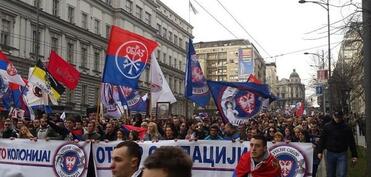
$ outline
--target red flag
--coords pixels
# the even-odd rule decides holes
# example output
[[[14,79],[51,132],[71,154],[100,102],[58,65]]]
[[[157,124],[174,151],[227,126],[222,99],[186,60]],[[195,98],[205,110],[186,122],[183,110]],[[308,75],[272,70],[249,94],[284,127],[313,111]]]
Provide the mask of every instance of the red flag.
[[[59,56],[53,51],[52,50],[49,59],[49,63],[47,69],[56,80],[62,83],[67,87],[71,89],[75,89],[79,81],[80,77],[80,72],[75,69],[73,65],[70,64],[63,59]]]
[[[261,81],[259,79],[258,80],[254,74],[250,74],[247,80],[247,82],[251,82],[257,84],[261,84]]]
[[[301,117],[303,115],[304,111],[304,103],[302,102],[298,102],[296,105],[296,109],[295,114],[297,117]]]

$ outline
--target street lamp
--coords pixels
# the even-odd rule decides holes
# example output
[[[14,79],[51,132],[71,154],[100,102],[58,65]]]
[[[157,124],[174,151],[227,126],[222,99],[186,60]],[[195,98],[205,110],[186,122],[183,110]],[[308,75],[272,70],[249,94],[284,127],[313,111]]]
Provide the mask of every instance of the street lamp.
[[[320,55],[316,53],[304,52],[305,55],[314,55],[321,59],[322,63],[322,68],[320,69],[325,69],[324,54],[322,50],[322,55]]]
[[[325,3],[320,1],[315,1],[299,0],[298,2],[302,4],[307,3],[312,3],[320,5],[323,8],[327,11],[328,30],[328,77],[330,80],[331,76],[331,54],[330,37],[330,9],[329,0]],[[329,94],[330,102],[329,101],[330,108],[330,112],[332,111],[331,104],[331,94]],[[330,90],[330,82],[328,82],[329,88]]]

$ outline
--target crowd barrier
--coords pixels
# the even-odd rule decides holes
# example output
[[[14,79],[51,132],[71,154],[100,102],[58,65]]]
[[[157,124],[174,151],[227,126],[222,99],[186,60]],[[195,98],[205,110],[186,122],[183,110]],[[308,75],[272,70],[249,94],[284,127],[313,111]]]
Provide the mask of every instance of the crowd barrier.
[[[111,160],[111,155],[114,148],[119,142],[115,141],[111,142],[101,142],[97,143],[87,142],[70,143],[65,141],[43,141],[45,140],[32,141],[25,139],[6,140],[3,138],[0,142],[0,177],[6,177],[10,176],[27,177],[52,176],[59,177],[86,177],[88,170],[95,170],[96,177],[104,177],[111,176],[110,166]],[[143,149],[142,161],[158,147],[163,146],[178,146],[184,149],[191,157],[194,163],[192,173],[194,177],[222,177],[231,176],[241,154],[249,150],[249,141],[242,142],[201,140],[197,141],[178,140],[178,141],[169,140],[167,141],[152,142],[148,141],[138,143]],[[313,149],[312,144],[308,143],[268,143],[269,150],[279,159],[282,170],[282,175],[286,177],[298,177],[311,176],[313,157]],[[95,165],[87,165],[93,161]]]

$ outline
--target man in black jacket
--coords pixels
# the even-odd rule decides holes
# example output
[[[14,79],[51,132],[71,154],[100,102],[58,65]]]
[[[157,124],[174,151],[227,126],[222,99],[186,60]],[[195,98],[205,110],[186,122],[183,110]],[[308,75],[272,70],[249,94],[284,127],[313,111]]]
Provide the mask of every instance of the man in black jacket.
[[[2,138],[17,138],[17,134],[16,130],[12,127],[12,120],[8,119],[6,119],[4,123],[4,131],[2,133]]]
[[[327,173],[327,177],[346,177],[347,173],[347,151],[349,146],[352,154],[352,163],[356,163],[357,159],[357,153],[356,146],[352,130],[349,126],[344,123],[342,112],[335,112],[333,115],[333,120],[325,125],[322,132],[320,137],[318,158],[322,160],[322,153],[324,149],[327,149],[326,158]]]

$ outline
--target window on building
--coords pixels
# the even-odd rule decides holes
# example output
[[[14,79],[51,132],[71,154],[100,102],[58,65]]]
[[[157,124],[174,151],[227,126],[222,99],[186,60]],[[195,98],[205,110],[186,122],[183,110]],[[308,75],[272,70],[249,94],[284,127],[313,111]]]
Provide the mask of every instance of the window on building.
[[[59,16],[59,0],[53,0],[52,3],[52,15],[57,16]]]
[[[8,20],[4,19],[2,20],[1,35],[1,44],[5,46],[10,46],[10,40],[11,26],[11,22]]]
[[[182,65],[182,61],[179,61],[179,69],[182,70],[183,66]]]
[[[161,51],[159,50],[157,50],[157,61],[160,61],[161,53]]]
[[[87,85],[82,85],[81,94],[81,103],[82,105],[86,105],[87,103],[87,97],[88,93],[87,95],[88,87]]]
[[[99,71],[100,67],[99,68],[100,64],[100,53],[99,49],[94,49],[94,69],[95,71]]]
[[[145,12],[144,21],[148,24],[150,25],[151,23],[151,14],[149,12]]]
[[[69,103],[73,103],[74,91],[69,89],[66,89],[66,102]]]
[[[58,53],[58,47],[59,49],[58,41],[59,41],[57,36],[53,35],[52,34],[51,41],[51,50],[52,50]]]
[[[125,10],[130,13],[132,12],[133,6],[133,1],[131,0],[126,0],[125,6]]]
[[[39,42],[40,42],[40,31],[39,31],[37,36],[37,32],[36,27],[34,24],[32,27],[32,48],[31,52],[35,54],[36,54],[37,50],[37,48],[40,49],[40,46],[36,44]],[[40,53],[40,50],[39,51]]]
[[[81,66],[85,68],[87,68],[87,63],[88,59],[87,55],[88,57],[88,47],[86,45],[82,44],[81,47]]]
[[[88,15],[87,14],[83,12],[82,15],[81,21],[82,25],[82,28],[87,29],[88,29]]]
[[[179,38],[179,47],[184,48],[183,46],[183,42],[182,38],[179,37],[178,40]]]
[[[141,7],[137,5],[136,7],[135,14],[137,18],[142,19],[142,8]]]
[[[167,30],[164,26],[162,32],[162,37],[166,38],[167,32]]]
[[[169,32],[169,37],[168,38],[171,42],[173,38],[172,34],[173,36],[173,34],[170,30]]]
[[[111,7],[112,3],[112,0],[105,0],[106,4],[110,5]]]
[[[169,56],[169,60],[168,65],[171,66],[172,66],[172,58],[173,57]]]
[[[158,34],[161,35],[162,33],[161,34],[162,30],[162,26],[159,24],[157,24],[157,26]]]
[[[162,62],[165,63],[166,63],[166,53],[163,53],[163,55]]]
[[[34,6],[37,7],[42,8],[42,0],[34,0],[33,3]]]
[[[106,24],[106,30],[105,28],[106,32],[106,38],[108,39],[110,35],[110,31],[111,27],[109,24]]]
[[[74,23],[74,8],[72,6],[68,6],[68,20],[70,23]]]
[[[176,57],[175,59],[174,57],[174,68],[178,69],[177,63],[178,65],[177,61]]]
[[[70,40],[67,42],[67,61],[72,64],[74,64],[74,42]]]
[[[174,44],[177,45],[178,45],[178,39],[177,35],[174,34]]]
[[[97,19],[95,19],[94,22],[94,31],[96,34],[100,34],[100,21]]]

